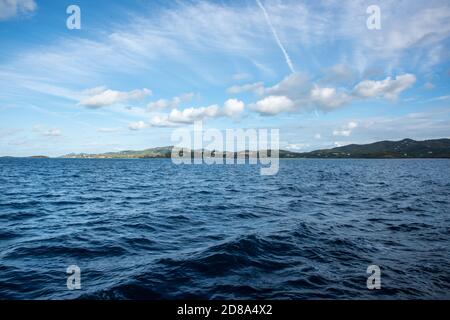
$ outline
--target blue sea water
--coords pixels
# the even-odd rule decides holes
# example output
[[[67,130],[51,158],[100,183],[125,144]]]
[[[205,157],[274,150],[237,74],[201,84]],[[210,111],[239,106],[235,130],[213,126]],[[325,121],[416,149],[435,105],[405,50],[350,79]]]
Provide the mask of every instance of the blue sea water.
[[[126,160],[29,159],[0,159],[0,298],[7,299],[286,299],[450,299],[450,160],[281,160],[279,175],[262,177],[256,165],[173,165],[169,159]],[[81,268],[81,290],[68,291],[66,269],[71,264]],[[367,290],[368,265],[378,265],[381,269],[381,290]]]

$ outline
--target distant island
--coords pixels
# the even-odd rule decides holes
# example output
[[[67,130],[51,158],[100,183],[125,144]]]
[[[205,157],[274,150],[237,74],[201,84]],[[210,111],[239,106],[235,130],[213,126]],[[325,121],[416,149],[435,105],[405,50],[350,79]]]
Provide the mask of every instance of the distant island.
[[[421,141],[417,141],[410,139],[405,139],[400,141],[383,141],[361,145],[353,144],[345,146],[302,153],[285,150],[279,150],[279,158],[371,158],[375,159],[416,158],[450,158],[450,139],[438,139]],[[88,154],[84,153],[78,154],[70,154],[62,156],[61,158],[92,159],[135,159],[158,158],[170,158],[174,147],[171,146],[146,149],[139,151],[133,151],[129,150],[125,151],[96,154]],[[260,153],[257,151],[241,151],[232,153],[225,153],[224,156],[235,156],[256,157]],[[206,150],[190,151],[192,157],[201,157]]]

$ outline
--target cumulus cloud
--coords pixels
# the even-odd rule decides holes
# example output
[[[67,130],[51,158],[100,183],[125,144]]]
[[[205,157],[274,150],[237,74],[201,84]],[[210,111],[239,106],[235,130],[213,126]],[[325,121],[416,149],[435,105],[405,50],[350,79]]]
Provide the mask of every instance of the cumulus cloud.
[[[212,106],[194,108],[192,107],[181,110],[177,109],[173,109],[169,114],[159,115],[153,116],[149,121],[148,125],[155,127],[170,127],[193,123],[193,122],[198,121],[202,121],[209,118],[215,118],[221,116],[221,111],[219,105],[210,105]],[[137,128],[136,130],[143,129],[141,128]]]
[[[220,109],[218,105],[212,105],[207,107],[193,108],[189,108],[182,110],[175,109],[171,111],[168,117],[168,121],[174,123],[179,123],[184,124],[193,123],[194,121],[203,120],[207,118],[212,118],[217,117],[220,113]]]
[[[133,122],[129,124],[129,129],[135,131],[147,128],[148,126],[148,124],[143,121],[136,121],[138,122]]]
[[[290,112],[298,110],[312,110],[315,108],[326,112],[335,110],[349,104],[356,98],[370,99],[379,97],[391,100],[395,100],[401,93],[413,85],[416,81],[415,75],[409,74],[400,75],[393,79],[389,77],[382,81],[368,80],[361,81],[353,89],[337,88],[330,85],[322,85],[310,82],[307,75],[300,73],[294,73],[289,75],[271,87],[267,87],[261,82],[232,87],[228,89],[228,93],[237,93],[251,91],[259,95],[265,97],[250,105],[252,110],[267,115],[274,115],[284,112]],[[336,78],[333,80],[350,80],[354,75],[353,71],[348,67],[344,65],[335,65],[330,72],[330,76]]]
[[[177,124],[175,123],[173,123],[168,120],[168,116],[166,115],[160,116],[162,115],[157,115],[152,117],[149,123],[151,127],[166,127],[177,126]]]
[[[177,108],[181,105],[180,104],[188,102],[192,100],[195,94],[191,93],[187,93],[182,95],[174,97],[171,99],[160,99],[156,101],[152,102],[148,104],[148,110],[151,111],[161,109],[173,109]]]
[[[233,118],[237,118],[244,111],[245,105],[243,102],[236,99],[230,99],[226,101],[224,105],[223,112],[226,116]]]
[[[0,21],[9,19],[17,15],[29,13],[33,12],[38,8],[34,0],[0,0]]]
[[[152,94],[151,90],[145,88],[143,89],[133,90],[128,92],[124,92],[107,89],[103,87],[96,87],[85,92],[90,96],[80,101],[79,104],[86,107],[95,109],[120,103],[126,102],[132,100],[139,100],[143,98]]]
[[[284,112],[290,112],[294,111],[295,104],[292,100],[285,96],[270,96],[258,101],[249,107],[260,114],[269,115],[273,115]]]
[[[336,109],[350,102],[351,98],[344,92],[337,92],[336,88],[326,87],[320,87],[316,85],[311,91],[311,101],[317,106],[323,110],[327,111],[331,110]]]
[[[412,74],[405,74],[396,77],[396,79],[392,79],[391,77],[388,77],[384,80],[379,81],[369,80],[365,80],[356,85],[354,89],[354,95],[359,97],[366,98],[371,98],[382,97],[388,99],[393,100],[397,99],[400,94],[405,90],[412,86],[416,81],[416,77]]]
[[[170,113],[166,114],[155,115],[148,122],[140,121],[129,125],[130,130],[138,130],[146,128],[149,126],[156,127],[172,127],[186,124],[190,124],[196,121],[205,121],[203,120],[224,117],[229,117],[237,120],[241,114],[245,109],[245,103],[236,99],[229,99],[224,104],[223,108],[220,108],[219,105],[211,105],[206,107],[188,108],[182,110],[176,109],[172,109]]]
[[[339,130],[334,130],[333,132],[333,136],[341,136],[348,137],[352,134],[353,130],[357,128],[358,127],[358,123],[353,121],[345,125]]]

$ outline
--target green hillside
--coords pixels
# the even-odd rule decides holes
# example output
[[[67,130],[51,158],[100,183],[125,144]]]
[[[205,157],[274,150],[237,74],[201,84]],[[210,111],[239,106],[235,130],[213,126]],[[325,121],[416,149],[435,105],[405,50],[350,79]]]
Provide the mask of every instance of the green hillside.
[[[302,153],[284,150],[279,151],[279,158],[450,158],[450,139],[439,139],[433,140],[417,141],[410,139],[406,139],[399,141],[382,141],[370,144],[358,145],[354,144],[330,149],[318,150],[310,152]],[[64,158],[98,158],[125,159],[129,158],[133,159],[156,158],[170,158],[172,152],[173,146],[146,149],[139,151],[133,151],[129,150],[117,152],[111,152],[99,154],[69,154],[62,157]],[[258,156],[258,152],[254,151],[241,151],[233,155],[238,156],[254,157]],[[192,151],[192,156],[201,156],[202,150],[197,151]]]

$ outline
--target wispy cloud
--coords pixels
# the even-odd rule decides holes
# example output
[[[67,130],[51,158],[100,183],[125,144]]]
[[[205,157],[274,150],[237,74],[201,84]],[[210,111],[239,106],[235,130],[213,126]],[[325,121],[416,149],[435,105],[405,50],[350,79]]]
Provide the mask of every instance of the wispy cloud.
[[[389,77],[384,80],[380,81],[367,80],[363,81],[356,85],[354,92],[356,96],[365,98],[382,97],[393,100],[397,98],[402,92],[412,86],[416,81],[416,76],[411,74],[403,74],[405,75],[400,75],[393,79]]]
[[[130,100],[139,100],[143,98],[152,94],[151,90],[145,88],[143,89],[133,90],[128,92],[124,92],[107,89],[103,87],[95,88],[88,91],[91,95],[87,98],[83,99],[78,103],[81,105],[90,108],[99,108],[129,101]]]
[[[352,134],[353,130],[357,128],[358,127],[358,123],[353,121],[341,127],[341,129],[333,131],[333,136],[341,136],[348,137]]]
[[[149,111],[152,111],[162,109],[173,109],[177,108],[183,103],[184,103],[188,102],[192,100],[194,96],[194,93],[188,93],[178,96],[174,97],[170,99],[160,99],[156,101],[149,103],[147,107]]]
[[[21,14],[25,14],[34,12],[38,8],[34,0],[0,0],[0,21],[9,19]]]
[[[62,135],[62,133],[60,129],[58,128],[45,128],[44,126],[40,125],[36,125],[33,127],[33,131],[38,134],[47,137],[58,137]]]
[[[265,8],[261,2],[260,0],[256,0],[256,1],[258,5],[261,9],[263,13],[268,25],[272,32],[275,39],[283,54],[287,64],[292,73],[296,73],[292,62],[290,57],[282,43],[276,31]]]

